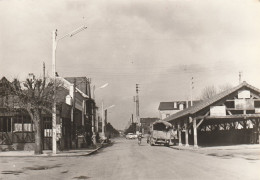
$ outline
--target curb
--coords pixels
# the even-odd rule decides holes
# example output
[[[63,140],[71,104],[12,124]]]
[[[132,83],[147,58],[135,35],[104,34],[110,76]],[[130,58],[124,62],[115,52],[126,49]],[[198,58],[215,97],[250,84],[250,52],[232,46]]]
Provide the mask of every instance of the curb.
[[[58,157],[73,157],[84,156],[88,156],[96,153],[99,149],[104,148],[110,145],[111,144],[113,144],[113,142],[107,144],[103,144],[95,149],[87,153],[80,153],[76,154],[78,153],[72,154],[58,154],[54,155],[50,154],[32,155],[14,155],[13,156],[11,155],[2,156],[0,152],[0,158],[9,157],[15,157],[19,158],[30,157],[39,157],[43,158]]]

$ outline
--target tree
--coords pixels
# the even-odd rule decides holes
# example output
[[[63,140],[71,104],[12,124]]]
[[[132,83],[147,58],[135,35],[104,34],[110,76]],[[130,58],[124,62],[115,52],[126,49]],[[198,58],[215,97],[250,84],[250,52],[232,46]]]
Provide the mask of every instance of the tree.
[[[217,94],[217,90],[215,86],[211,85],[213,86],[207,86],[203,89],[201,97],[201,99],[206,100],[204,99],[208,99],[212,97]]]
[[[213,85],[211,86],[207,86],[202,90],[201,99],[203,100],[208,99],[212,97],[217,94],[227,90],[231,89],[233,86],[229,84],[222,84],[224,85],[220,85],[218,89]]]
[[[234,87],[232,85],[227,83],[228,84],[224,84],[220,86],[219,87],[219,92],[222,92],[230,89]]]
[[[28,112],[29,115],[33,122],[35,129],[34,133],[35,137],[35,148],[34,153],[37,154],[42,154],[42,150],[43,144],[42,140],[43,138],[43,121],[42,114],[43,112],[47,113],[51,113],[52,111],[51,109],[53,101],[54,89],[54,84],[52,81],[46,82],[46,78],[40,79],[31,78],[31,79],[27,78],[25,82],[21,82],[17,79],[14,79],[12,83],[11,84],[7,86],[3,86],[5,87],[5,91],[10,95],[17,97],[18,101],[16,102],[16,106]]]

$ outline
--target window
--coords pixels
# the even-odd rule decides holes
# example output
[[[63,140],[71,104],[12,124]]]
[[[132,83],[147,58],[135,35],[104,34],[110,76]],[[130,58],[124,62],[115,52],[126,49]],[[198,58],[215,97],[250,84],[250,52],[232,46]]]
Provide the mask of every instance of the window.
[[[11,118],[9,117],[4,117],[0,118],[0,132],[11,132]]]
[[[174,108],[177,108],[177,104],[178,103],[174,102]]]

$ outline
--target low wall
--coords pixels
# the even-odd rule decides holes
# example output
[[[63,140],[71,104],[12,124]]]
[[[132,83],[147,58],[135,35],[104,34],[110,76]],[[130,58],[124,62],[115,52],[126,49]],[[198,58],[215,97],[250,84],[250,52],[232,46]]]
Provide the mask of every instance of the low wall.
[[[10,151],[19,150],[32,151],[34,150],[35,144],[33,143],[14,143],[10,145],[0,145],[0,151]]]

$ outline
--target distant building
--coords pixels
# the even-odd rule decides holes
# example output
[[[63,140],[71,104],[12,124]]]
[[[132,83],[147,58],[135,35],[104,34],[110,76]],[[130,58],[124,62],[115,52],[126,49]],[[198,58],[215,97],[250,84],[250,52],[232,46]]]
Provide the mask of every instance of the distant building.
[[[160,119],[158,118],[140,118],[140,121],[143,135],[144,134],[148,134],[148,133],[150,130],[150,125],[154,122]]]
[[[191,101],[172,101],[170,102],[160,102],[159,109],[158,107],[159,112],[159,116],[161,120],[166,118],[173,114],[177,113],[178,112],[191,106]],[[193,105],[196,105],[199,101],[197,100],[195,101],[193,101]]]

